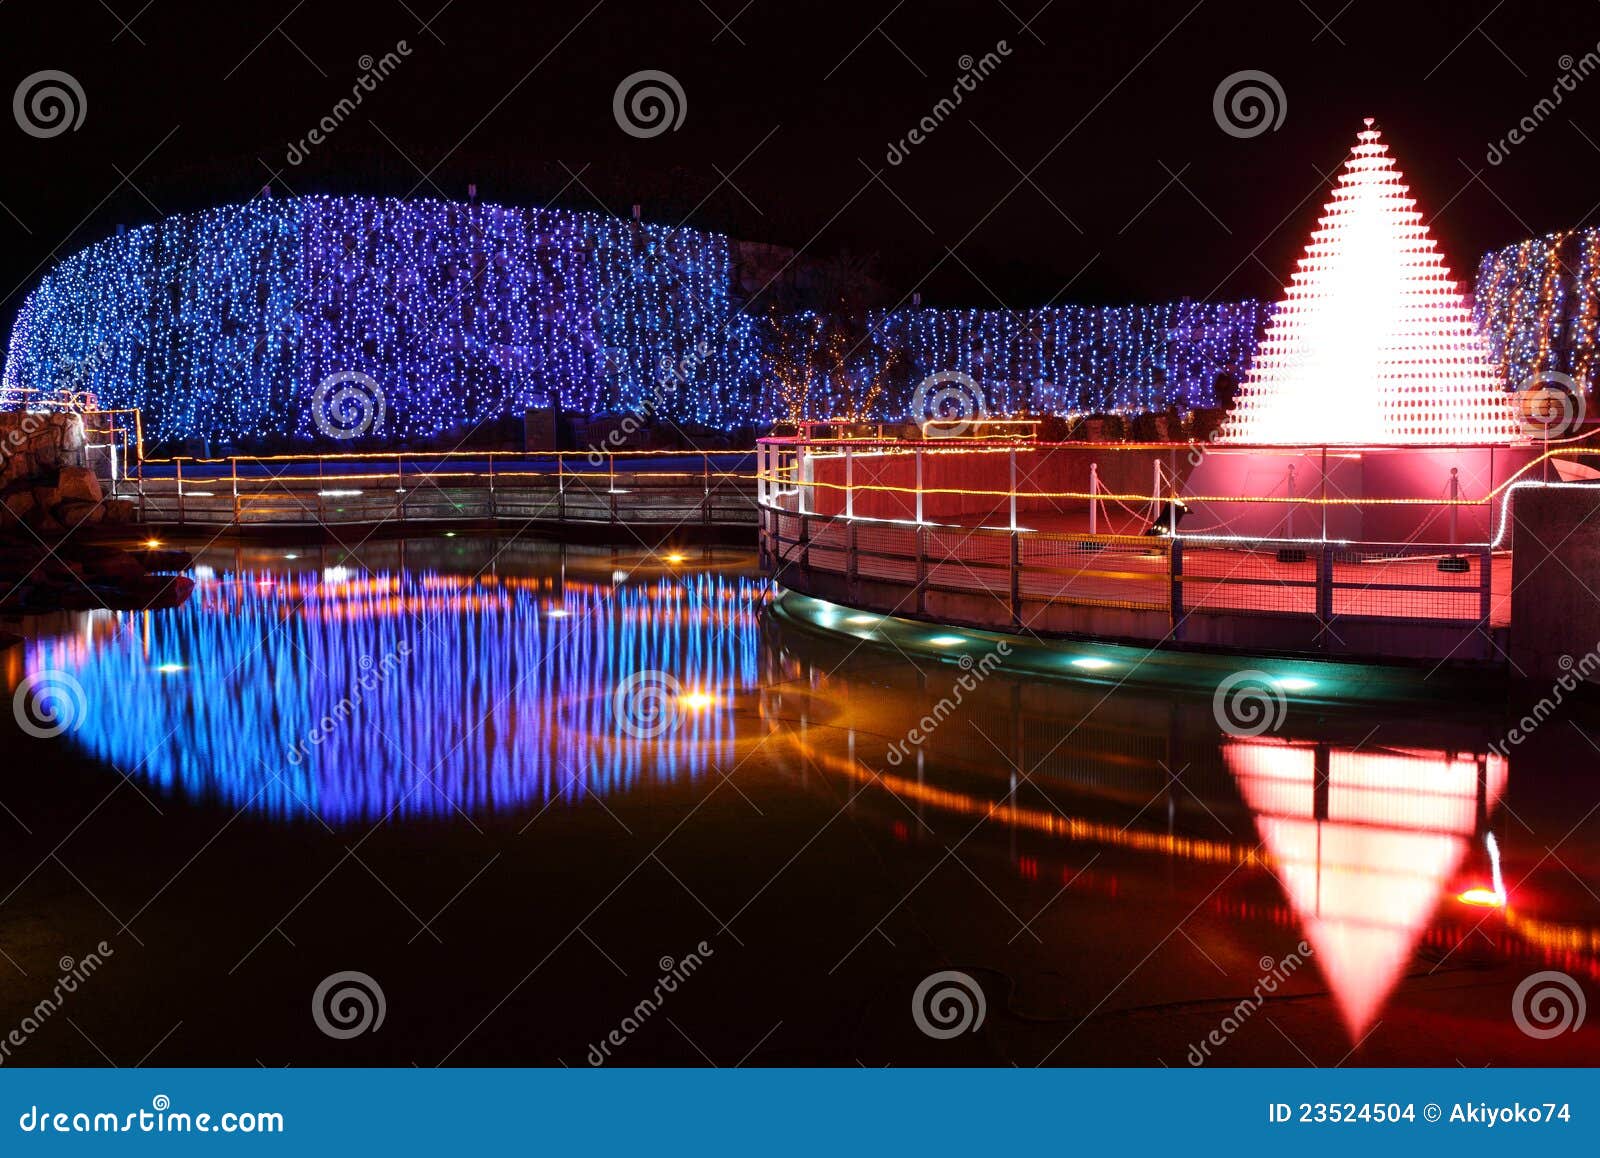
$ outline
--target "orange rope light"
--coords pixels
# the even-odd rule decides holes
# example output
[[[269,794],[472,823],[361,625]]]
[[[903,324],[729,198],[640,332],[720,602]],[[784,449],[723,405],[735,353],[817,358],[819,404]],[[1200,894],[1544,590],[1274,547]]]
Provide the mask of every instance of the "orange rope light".
[[[1364,498],[1297,496],[1188,495],[1184,496],[1166,495],[1182,503],[1255,503],[1321,506],[1375,506],[1394,505],[1475,507],[1487,505],[1504,493],[1511,484],[1548,460],[1566,457],[1600,455],[1600,449],[1572,447],[1558,451],[1549,451],[1525,464],[1478,499],[1449,499],[1441,497]],[[1149,502],[1150,493],[1118,494],[1109,492],[1047,491],[1015,491],[994,489],[902,486],[890,484],[845,484],[793,478],[796,466],[756,472],[758,481],[815,489],[903,494],[944,495],[987,498],[1066,499]]]

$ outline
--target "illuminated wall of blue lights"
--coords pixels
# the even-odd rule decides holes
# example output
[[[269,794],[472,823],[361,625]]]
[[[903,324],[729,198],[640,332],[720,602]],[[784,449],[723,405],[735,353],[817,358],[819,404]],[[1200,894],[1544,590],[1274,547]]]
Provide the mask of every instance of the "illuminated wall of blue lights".
[[[6,391],[74,384],[107,408],[139,408],[152,441],[204,436],[222,440],[315,435],[315,386],[330,374],[357,371],[379,382],[387,404],[382,436],[390,441],[424,437],[553,403],[584,414],[646,410],[672,420],[723,429],[791,417],[767,385],[772,325],[806,324],[804,314],[775,322],[742,311],[732,292],[737,243],[721,235],[572,211],[355,197],[267,199],[172,218],[110,237],[65,259],[42,279],[17,314],[4,371]],[[964,370],[983,385],[991,411],[1141,410],[1210,404],[1216,375],[1243,373],[1270,308],[1266,303],[1183,302],[1123,307],[1062,306],[1038,310],[913,309],[871,316],[873,339],[854,350],[855,373],[884,376],[878,416],[902,417],[918,380],[934,371]],[[826,418],[834,402],[823,389],[809,403],[807,417]]]

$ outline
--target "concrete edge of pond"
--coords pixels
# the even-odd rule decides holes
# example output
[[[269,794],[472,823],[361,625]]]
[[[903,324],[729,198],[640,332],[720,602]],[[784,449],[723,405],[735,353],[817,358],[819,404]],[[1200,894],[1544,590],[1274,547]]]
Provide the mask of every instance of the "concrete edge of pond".
[[[975,673],[998,671],[1107,687],[1159,688],[1206,696],[1258,695],[1293,704],[1390,704],[1426,702],[1505,702],[1510,681],[1500,672],[1483,667],[1430,662],[1382,664],[1318,658],[1289,653],[1254,653],[1118,643],[1093,638],[1015,634],[949,625],[852,608],[782,588],[772,602],[773,614],[802,629],[858,641],[894,653],[942,661]]]

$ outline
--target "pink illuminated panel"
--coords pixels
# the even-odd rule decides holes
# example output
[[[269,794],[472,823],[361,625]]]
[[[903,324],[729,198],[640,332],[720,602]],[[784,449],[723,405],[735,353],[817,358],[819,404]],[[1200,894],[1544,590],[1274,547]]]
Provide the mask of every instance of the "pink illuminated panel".
[[[1512,442],[1522,434],[1509,397],[1403,177],[1368,117],[1267,330],[1222,437],[1231,442],[1309,444],[1475,444]]]

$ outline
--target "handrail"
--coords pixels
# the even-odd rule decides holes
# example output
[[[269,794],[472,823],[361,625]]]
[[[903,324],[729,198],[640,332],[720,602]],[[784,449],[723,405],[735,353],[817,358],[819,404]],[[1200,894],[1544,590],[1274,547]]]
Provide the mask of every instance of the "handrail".
[[[1549,450],[1522,465],[1477,498],[1415,497],[1335,497],[1311,495],[1171,495],[1181,503],[1252,503],[1326,507],[1400,505],[1451,507],[1476,507],[1491,504],[1527,474],[1548,461],[1575,456],[1600,456],[1600,448],[1571,447],[1561,450]],[[1103,491],[1056,491],[898,485],[874,483],[839,483],[797,478],[798,465],[772,467],[756,472],[759,481],[785,484],[794,488],[921,495],[953,495],[982,498],[1105,500],[1148,502],[1152,495],[1144,492],[1120,494]],[[994,449],[1012,451],[1044,448],[1113,450],[1194,449],[1204,444],[1188,443],[1139,444],[1118,443],[1102,444],[1070,443],[999,444]],[[1491,449],[1495,447],[1460,444],[1429,446],[1342,447],[1270,445],[1240,446],[1237,450],[1292,450],[1306,456],[1320,451],[1399,450]],[[904,441],[887,445],[908,454],[929,453],[924,446]],[[973,446],[962,444],[943,448],[959,454],[971,452]],[[762,439],[761,443],[783,446],[794,443],[788,439]]]

